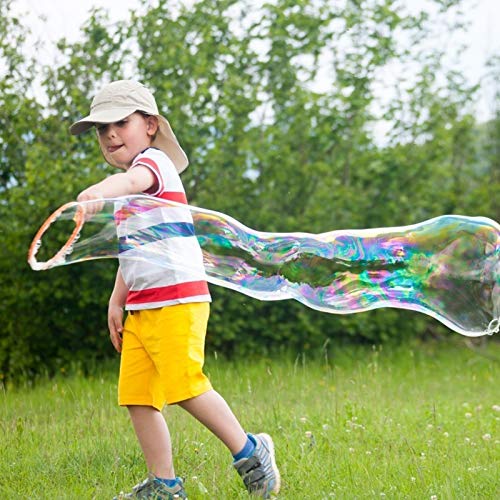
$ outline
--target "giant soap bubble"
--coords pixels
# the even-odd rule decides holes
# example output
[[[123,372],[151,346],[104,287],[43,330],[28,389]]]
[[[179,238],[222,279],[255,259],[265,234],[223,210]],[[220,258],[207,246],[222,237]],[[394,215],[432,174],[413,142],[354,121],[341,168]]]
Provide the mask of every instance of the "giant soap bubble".
[[[206,276],[197,277],[211,283],[233,289],[260,300],[280,300],[293,298],[314,309],[330,313],[347,314],[385,307],[409,309],[430,315],[458,333],[471,337],[498,332],[500,325],[500,225],[489,218],[447,215],[409,226],[359,230],[340,230],[320,234],[298,233],[269,233],[252,230],[229,216],[213,211],[145,196],[131,196],[94,202],[68,203],[52,214],[42,226],[34,239],[29,252],[29,263],[33,269],[38,270],[95,259],[115,257],[146,260],[153,266],[164,266],[167,273],[172,266],[189,267],[189,262],[172,255],[166,258],[172,247],[169,240],[195,234],[202,250]],[[43,263],[36,260],[43,254],[47,257]],[[159,212],[163,223],[157,224]]]

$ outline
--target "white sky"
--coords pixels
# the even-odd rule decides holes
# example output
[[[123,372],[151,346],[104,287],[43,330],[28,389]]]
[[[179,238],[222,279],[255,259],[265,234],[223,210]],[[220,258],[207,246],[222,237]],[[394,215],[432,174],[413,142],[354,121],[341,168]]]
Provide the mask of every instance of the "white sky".
[[[47,63],[51,61],[54,53],[52,48],[58,39],[65,37],[70,41],[78,40],[80,27],[87,18],[91,7],[102,7],[109,10],[111,21],[127,18],[131,9],[137,9],[142,12],[148,5],[156,5],[155,1],[126,0],[14,0],[13,5],[16,12],[27,13],[22,19],[32,30],[35,37],[40,37],[46,40],[45,47],[38,51],[39,56],[42,61]],[[485,71],[485,62],[494,53],[500,54],[500,30],[498,24],[500,17],[500,0],[476,0],[476,7],[470,10],[468,14],[471,25],[466,40],[469,50],[463,54],[461,63],[462,71],[473,84]],[[477,114],[479,119],[486,119],[490,113],[492,101],[491,90],[485,89],[478,105]],[[194,0],[184,0],[184,3],[192,4]],[[410,3],[418,0],[406,0]]]

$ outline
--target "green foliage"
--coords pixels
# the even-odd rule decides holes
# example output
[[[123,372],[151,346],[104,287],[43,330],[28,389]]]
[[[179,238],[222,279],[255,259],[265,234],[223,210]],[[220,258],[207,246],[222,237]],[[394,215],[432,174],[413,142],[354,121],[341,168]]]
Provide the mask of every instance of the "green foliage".
[[[0,310],[5,318],[0,341],[0,374],[17,377],[54,369],[72,359],[85,362],[113,355],[107,339],[105,311],[116,262],[96,262],[36,274],[27,268],[24,257],[35,230],[52,210],[76,197],[78,191],[112,172],[102,159],[93,133],[75,139],[68,134],[68,125],[88,112],[89,100],[103,82],[121,78],[141,79],[154,91],[162,113],[169,118],[192,164],[183,176],[190,203],[227,213],[258,230],[324,232],[336,229],[406,225],[448,212],[498,218],[499,115],[488,124],[478,125],[472,114],[476,86],[469,86],[458,73],[444,69],[442,52],[425,42],[437,31],[456,29],[442,24],[446,12],[463,4],[458,1],[433,1],[439,12],[422,11],[411,15],[393,0],[350,1],[333,6],[329,0],[278,0],[257,4],[248,0],[200,0],[188,9],[182,2],[162,0],[120,23],[111,23],[105,11],[92,10],[77,42],[59,41],[57,62],[43,67],[23,52],[26,30],[10,10],[11,1],[0,0],[0,195],[0,232],[2,236]],[[313,350],[329,342],[355,341],[372,343],[446,332],[435,320],[404,311],[384,310],[349,316],[335,316],[313,311],[293,301],[262,303],[228,290],[212,287],[214,300],[208,342],[212,348],[231,355],[270,351],[285,345],[300,351]],[[401,77],[392,86],[383,79],[390,65],[401,65]],[[390,126],[383,140],[374,132],[380,119]],[[493,82],[499,70],[495,57],[490,64]],[[412,68],[414,78],[407,78],[406,69]]]

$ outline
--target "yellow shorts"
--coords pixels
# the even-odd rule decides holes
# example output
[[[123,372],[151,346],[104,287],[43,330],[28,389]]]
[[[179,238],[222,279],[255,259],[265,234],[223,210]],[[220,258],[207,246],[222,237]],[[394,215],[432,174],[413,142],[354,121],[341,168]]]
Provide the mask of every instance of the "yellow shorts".
[[[152,406],[161,411],[165,403],[172,404],[201,395],[212,388],[209,380],[203,373],[205,336],[209,313],[209,302],[180,304],[161,308],[129,312],[124,325],[118,393],[120,406],[137,405]]]

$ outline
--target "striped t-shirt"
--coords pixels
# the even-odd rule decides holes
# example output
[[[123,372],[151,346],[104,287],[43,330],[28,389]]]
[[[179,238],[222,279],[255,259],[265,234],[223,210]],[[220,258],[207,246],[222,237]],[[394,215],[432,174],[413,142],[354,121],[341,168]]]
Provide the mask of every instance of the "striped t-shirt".
[[[207,302],[211,300],[206,279],[201,249],[194,232],[193,220],[189,209],[181,206],[136,203],[132,201],[124,204],[117,203],[115,210],[115,219],[119,241],[119,258],[122,275],[129,291],[126,302],[126,310],[152,309],[181,303],[198,302]],[[153,200],[157,198],[187,204],[185,192],[179,176],[173,164],[166,154],[155,148],[149,148],[142,152],[133,160],[131,168],[141,165],[150,169],[155,178],[155,183],[149,192],[144,194]]]

